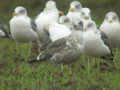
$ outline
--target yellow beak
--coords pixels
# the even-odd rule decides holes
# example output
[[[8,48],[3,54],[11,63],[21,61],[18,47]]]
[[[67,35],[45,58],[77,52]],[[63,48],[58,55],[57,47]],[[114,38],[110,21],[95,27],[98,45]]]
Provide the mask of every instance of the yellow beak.
[[[112,19],[107,20],[111,23],[112,23]]]
[[[61,10],[59,13],[59,16],[63,16],[64,14]]]
[[[86,16],[83,18],[88,19],[89,19],[89,16]]]
[[[74,12],[74,8],[70,8],[69,11]]]
[[[12,14],[12,16],[16,16],[17,15],[14,11]]]

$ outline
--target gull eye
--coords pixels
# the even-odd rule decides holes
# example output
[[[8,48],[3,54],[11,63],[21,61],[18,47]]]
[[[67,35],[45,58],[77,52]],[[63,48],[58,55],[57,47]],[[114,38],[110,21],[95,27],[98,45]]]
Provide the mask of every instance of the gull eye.
[[[87,29],[88,28],[92,27],[93,24],[91,23],[87,25]]]
[[[24,15],[25,11],[26,10],[21,10],[18,12],[22,14],[23,13]]]
[[[86,14],[83,12],[80,13],[84,16]]]
[[[63,21],[65,22],[69,22],[69,19],[67,18]]]
[[[80,8],[80,4],[79,4],[74,7],[79,8]]]

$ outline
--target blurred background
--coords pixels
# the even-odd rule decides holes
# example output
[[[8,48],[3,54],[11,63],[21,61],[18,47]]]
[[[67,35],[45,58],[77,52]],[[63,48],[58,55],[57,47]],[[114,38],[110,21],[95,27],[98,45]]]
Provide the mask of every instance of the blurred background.
[[[4,20],[6,24],[7,22],[8,24],[8,19],[9,21],[12,16],[12,13],[15,7],[17,6],[21,6],[21,5],[25,7],[25,9],[26,7],[28,11],[28,15],[31,17],[35,18],[43,9],[45,4],[48,0],[0,0],[1,1],[0,6],[0,19]],[[93,18],[96,22],[98,24],[100,24],[103,20],[106,12],[107,12],[112,10],[117,12],[120,17],[120,0],[77,0],[80,1],[83,7],[87,7],[91,9],[91,13]],[[57,4],[58,9],[64,11],[66,14],[67,12],[68,11],[70,2],[74,0],[55,0]],[[99,21],[99,22],[96,21],[100,20]]]
[[[38,63],[34,64],[28,64],[26,60],[29,58],[28,51],[30,49],[28,45],[30,44],[25,44],[21,43],[17,44],[19,48],[18,48],[17,52],[15,48],[16,47],[16,43],[12,41],[14,40],[2,39],[0,37],[0,90],[120,90],[120,51],[116,52],[114,52],[115,56],[115,61],[113,66],[113,64],[109,65],[109,62],[105,61],[105,65],[102,64],[104,64],[104,60],[99,59],[95,58],[90,58],[89,60],[91,61],[88,61],[88,58],[84,56],[80,58],[81,59],[77,62],[70,65],[52,65],[47,62]],[[43,9],[45,5],[45,3],[49,0],[0,0],[0,20],[4,21],[7,25],[9,31],[9,21],[12,17],[12,13],[15,7],[18,6],[24,6],[28,11],[28,15],[33,18],[35,18]],[[115,11],[120,17],[120,0],[79,0],[81,3],[83,7],[87,7],[91,9],[91,12],[93,20],[95,20],[99,26],[102,22],[106,13],[109,11]],[[64,11],[66,14],[68,10],[70,2],[74,1],[72,0],[55,0],[57,4],[58,9]],[[21,55],[16,55],[19,53]],[[90,64],[86,63],[90,62]]]

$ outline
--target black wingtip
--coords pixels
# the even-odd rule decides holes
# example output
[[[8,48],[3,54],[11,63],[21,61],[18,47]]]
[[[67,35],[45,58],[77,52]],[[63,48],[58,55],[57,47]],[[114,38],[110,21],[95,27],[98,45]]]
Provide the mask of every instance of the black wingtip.
[[[114,60],[114,55],[112,53],[111,55],[100,57],[103,59],[108,60],[113,62]]]
[[[47,60],[37,60],[37,58],[34,58],[27,61],[29,62],[27,63],[32,64],[38,62],[42,62]]]
[[[1,36],[3,38],[10,38],[10,35],[7,31],[7,26],[5,24],[2,24],[1,23],[0,28],[5,35]]]
[[[40,61],[35,58],[32,59],[28,60],[28,63],[31,64],[37,62],[38,62]]]
[[[6,38],[10,39],[11,37],[11,35],[7,34],[4,36],[2,36],[2,38]]]

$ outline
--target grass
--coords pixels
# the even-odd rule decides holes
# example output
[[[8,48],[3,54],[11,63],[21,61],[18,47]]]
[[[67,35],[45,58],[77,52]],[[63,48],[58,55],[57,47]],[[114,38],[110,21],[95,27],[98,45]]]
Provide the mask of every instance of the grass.
[[[120,88],[120,73],[119,69],[120,63],[119,59],[120,57],[120,52],[115,52],[116,61],[115,65],[110,64],[109,66],[103,66],[99,63],[104,62],[104,60],[96,59],[96,61],[95,62],[95,58],[91,57],[90,60],[89,69],[87,64],[88,60],[86,56],[81,56],[81,57],[77,62],[67,65],[63,65],[63,67],[59,64],[53,64],[46,62],[36,63],[32,64],[28,64],[28,62],[24,59],[27,58],[28,50],[28,44],[23,44],[23,43],[18,46],[20,46],[19,49],[21,56],[17,56],[15,49],[15,42],[12,40],[5,39],[1,39],[0,42],[1,42],[0,49],[0,90],[119,90]],[[113,66],[117,68],[115,70],[113,67]],[[108,63],[107,60],[106,63]]]
[[[43,62],[39,63],[29,64],[28,63],[26,59],[28,56],[29,45],[21,43],[19,46],[19,53],[20,55],[16,54],[18,53],[15,49],[15,43],[13,40],[3,39],[1,37],[0,42],[0,90],[120,90],[120,51],[114,52],[115,57],[115,61],[114,65],[110,63],[109,62],[109,61],[102,60],[98,58],[96,59],[92,57],[90,57],[89,66],[88,64],[88,60],[86,56],[81,56],[81,58],[76,62],[68,65],[52,64],[48,62]],[[12,11],[17,5],[22,5],[26,6],[29,12],[32,12],[28,15],[34,16],[38,14],[42,8],[44,4],[41,2],[46,2],[46,0],[38,1],[32,0],[28,4],[28,0],[26,2],[23,0],[19,0],[19,2],[15,0],[13,2],[15,3],[11,4],[10,5],[10,1],[4,0],[0,5],[1,9],[0,10],[1,14],[0,15],[6,23],[7,24],[8,24],[8,20],[10,20]],[[90,7],[91,10],[92,8],[92,15],[94,20],[98,22],[95,22],[99,25],[103,20],[105,13],[111,10],[115,10],[120,16],[119,9],[119,1],[117,1],[113,3],[113,0],[102,0],[98,2],[95,2],[95,0],[89,1],[90,0],[83,1],[85,0],[80,0],[84,6]],[[71,2],[71,0],[66,0],[66,4],[65,2],[64,4],[59,0],[55,0],[59,3],[59,7],[60,7],[64,8],[60,10],[67,10],[69,3],[67,3],[67,2]],[[109,63],[107,66],[100,64],[104,62]]]

